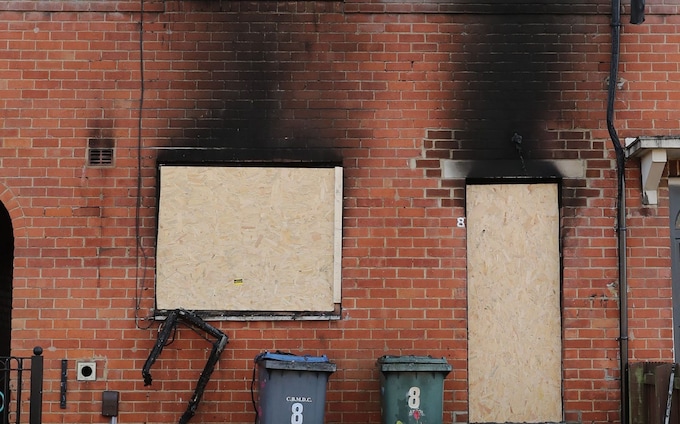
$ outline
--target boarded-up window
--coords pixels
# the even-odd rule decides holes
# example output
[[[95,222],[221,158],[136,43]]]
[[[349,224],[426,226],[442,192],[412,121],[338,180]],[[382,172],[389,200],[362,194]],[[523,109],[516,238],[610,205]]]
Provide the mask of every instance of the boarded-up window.
[[[283,313],[338,314],[340,301],[341,214],[342,210],[342,169],[337,167],[300,168],[284,167],[226,167],[172,166],[160,166],[160,186],[157,253],[156,305],[159,310],[182,308],[195,311]]]
[[[469,418],[471,423],[505,422],[562,422],[561,375],[561,332],[558,188],[556,184],[491,184],[487,185],[470,185],[466,188],[468,269],[469,347]]]

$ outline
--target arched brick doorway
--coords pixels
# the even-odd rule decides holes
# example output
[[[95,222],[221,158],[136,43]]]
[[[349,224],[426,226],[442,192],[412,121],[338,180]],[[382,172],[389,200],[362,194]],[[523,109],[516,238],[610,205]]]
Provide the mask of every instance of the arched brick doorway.
[[[12,285],[13,274],[14,240],[12,222],[9,213],[2,203],[0,203],[0,357],[6,356],[10,356],[11,331]]]

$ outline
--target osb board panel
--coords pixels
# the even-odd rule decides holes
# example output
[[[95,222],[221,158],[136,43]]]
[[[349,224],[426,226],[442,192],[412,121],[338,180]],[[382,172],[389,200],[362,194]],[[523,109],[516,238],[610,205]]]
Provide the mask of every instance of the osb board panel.
[[[561,379],[561,341],[558,192],[556,184],[497,184],[493,185],[471,185],[467,187],[467,217],[469,345],[469,416],[471,422],[558,422],[562,420]]]
[[[339,267],[340,221],[342,193],[340,168],[215,167],[181,166],[161,166],[157,253],[156,303],[158,310],[184,308],[190,310],[237,311],[334,311],[334,302],[339,302]]]

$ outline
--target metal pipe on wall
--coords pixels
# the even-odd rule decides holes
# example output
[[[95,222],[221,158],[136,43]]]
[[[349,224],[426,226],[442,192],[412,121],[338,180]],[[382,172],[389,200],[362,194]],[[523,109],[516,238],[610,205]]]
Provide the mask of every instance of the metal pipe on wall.
[[[620,371],[621,424],[628,424],[628,401],[627,378],[628,354],[628,318],[627,313],[628,309],[627,294],[627,261],[625,183],[625,155],[614,124],[614,106],[618,76],[618,69],[620,49],[621,19],[621,0],[612,0],[611,22],[612,34],[611,43],[612,47],[608,88],[607,115],[607,127],[616,153],[617,191],[617,221],[618,259],[619,297],[619,331]]]

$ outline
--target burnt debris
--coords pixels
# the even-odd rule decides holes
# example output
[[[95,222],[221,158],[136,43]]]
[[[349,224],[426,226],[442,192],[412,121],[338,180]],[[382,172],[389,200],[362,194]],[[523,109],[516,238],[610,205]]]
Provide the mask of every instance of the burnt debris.
[[[202,320],[199,316],[192,312],[182,309],[176,309],[169,313],[159,332],[156,343],[145,363],[142,370],[142,375],[144,379],[144,385],[148,386],[152,384],[152,378],[150,373],[150,369],[162,351],[164,347],[168,344],[168,340],[180,321],[193,328],[200,329],[217,339],[212,345],[212,350],[208,360],[200,376],[196,387],[186,410],[178,422],[178,424],[185,424],[194,416],[211,375],[215,368],[220,356],[228,342],[228,337],[219,330]]]

